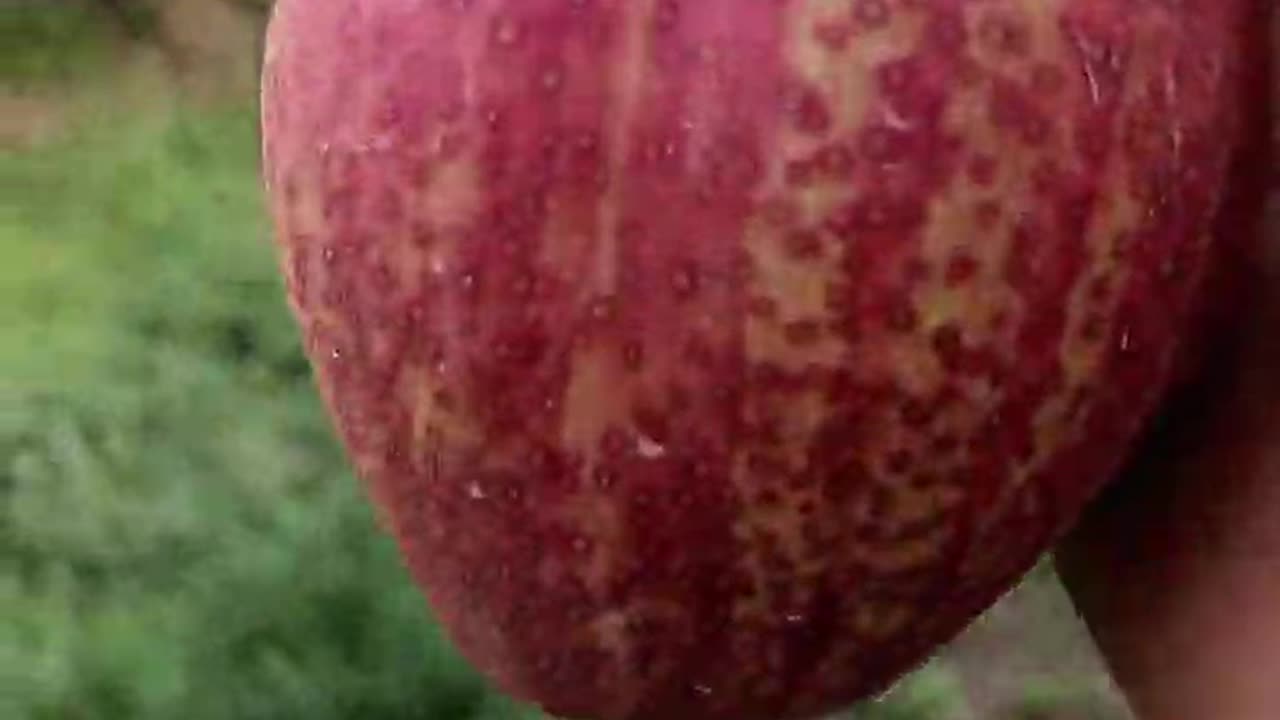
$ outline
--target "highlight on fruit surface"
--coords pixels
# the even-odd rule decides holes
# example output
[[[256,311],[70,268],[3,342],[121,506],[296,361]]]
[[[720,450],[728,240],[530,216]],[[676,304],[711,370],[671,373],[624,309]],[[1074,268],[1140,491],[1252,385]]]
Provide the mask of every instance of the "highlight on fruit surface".
[[[467,657],[504,689],[562,716],[603,720],[798,719],[841,707],[882,688],[926,657],[1015,582],[1123,461],[1165,389],[1210,256],[1221,237],[1210,232],[1232,156],[1243,140],[1247,39],[1261,3],[1246,0],[278,0],[263,73],[266,174],[291,301],[336,426],[433,609]]]

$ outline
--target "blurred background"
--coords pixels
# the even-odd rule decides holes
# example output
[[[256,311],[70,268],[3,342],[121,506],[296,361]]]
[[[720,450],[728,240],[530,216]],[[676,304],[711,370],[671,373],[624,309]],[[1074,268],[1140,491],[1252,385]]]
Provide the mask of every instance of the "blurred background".
[[[490,691],[443,640],[373,517],[329,432],[282,299],[258,181],[255,71],[270,0],[0,0],[0,717],[12,720],[242,720],[496,720],[540,717]],[[885,697],[838,717],[864,720],[1123,720],[1128,717],[1051,570],[1045,566],[926,667]]]

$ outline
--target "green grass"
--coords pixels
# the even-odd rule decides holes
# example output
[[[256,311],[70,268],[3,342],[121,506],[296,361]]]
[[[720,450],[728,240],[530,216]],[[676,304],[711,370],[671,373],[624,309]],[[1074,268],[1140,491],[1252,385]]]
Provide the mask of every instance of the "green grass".
[[[1064,683],[1061,679],[1030,681],[1024,686],[1021,697],[1017,699],[1014,720],[1044,720],[1065,716],[1082,720],[1108,720],[1115,717],[1114,710],[1101,704],[1097,696],[1096,689],[1082,679],[1075,682]]]
[[[849,713],[847,720],[971,720],[964,698],[964,690],[955,676],[949,671],[944,662],[935,661],[916,671],[883,697],[865,704]]]
[[[0,5],[0,63],[0,82],[8,86],[35,87],[81,79],[95,70],[103,68],[113,46],[112,37],[122,34],[135,38],[150,38],[157,26],[157,6],[150,0],[123,0],[112,4],[118,9],[109,13],[104,3],[93,0],[4,0]]]
[[[0,716],[8,718],[308,718],[512,718],[518,710],[493,696],[441,638],[388,542],[376,531],[366,504],[328,430],[282,301],[256,182],[256,138],[249,112],[144,120],[121,118],[65,142],[0,159],[0,185],[16,190],[0,211],[0,622]]]

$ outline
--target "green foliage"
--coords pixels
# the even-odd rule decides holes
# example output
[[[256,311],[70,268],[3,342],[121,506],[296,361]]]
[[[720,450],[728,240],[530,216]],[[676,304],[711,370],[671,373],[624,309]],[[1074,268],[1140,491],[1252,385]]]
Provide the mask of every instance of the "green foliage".
[[[275,0],[225,0],[233,5],[244,9],[248,11],[262,15],[268,14],[274,4]]]
[[[247,113],[110,124],[68,142],[2,159],[0,184],[17,192],[0,216],[0,540],[0,686],[16,709],[5,718],[412,718],[435,719],[512,717],[517,710],[488,691],[441,637],[370,512],[329,433],[282,299],[259,198],[253,121]]]
[[[112,50],[114,38],[121,35],[134,39],[152,38],[159,27],[158,6],[150,0],[4,0],[0,13],[0,72],[0,82],[13,87],[41,86],[53,82],[66,82],[103,67]]]
[[[1065,682],[1059,678],[1051,679],[1045,678],[1030,681],[1023,687],[1022,696],[1017,700],[1014,716],[1015,720],[1055,720],[1059,718],[1071,718],[1075,720],[1116,720],[1122,716],[1116,708],[1100,701],[1097,689],[1082,681]]]
[[[105,50],[97,15],[88,3],[78,2],[43,3],[20,1],[6,5],[0,13],[0,47],[4,47],[4,52],[0,52],[0,81],[8,85],[24,85],[34,82],[68,79],[74,68],[88,65],[99,58]]]
[[[957,679],[942,662],[933,662],[906,678],[882,698],[867,703],[850,713],[849,720],[961,720],[968,717],[965,705],[964,690]]]

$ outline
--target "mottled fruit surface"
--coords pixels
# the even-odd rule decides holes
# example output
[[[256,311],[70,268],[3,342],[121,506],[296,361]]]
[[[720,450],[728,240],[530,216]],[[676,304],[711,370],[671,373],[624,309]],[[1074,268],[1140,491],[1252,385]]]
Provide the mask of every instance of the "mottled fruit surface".
[[[883,688],[995,600],[1058,535],[1121,462],[1162,395],[1214,241],[1210,229],[1241,126],[1242,45],[1253,0],[279,0],[267,47],[264,106],[266,173],[292,302],[340,433],[431,604],[465,654],[504,688],[559,715],[607,720],[774,720],[816,715]]]

